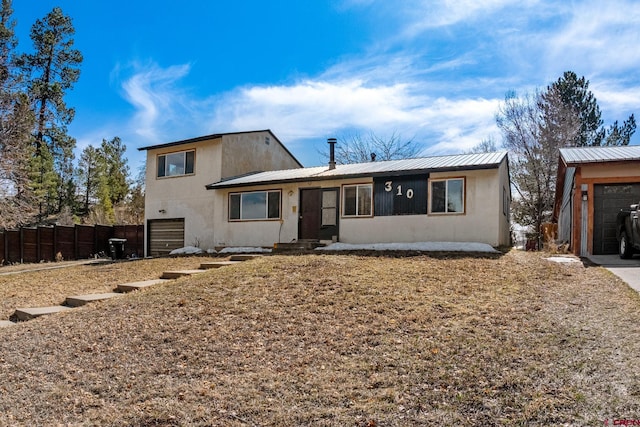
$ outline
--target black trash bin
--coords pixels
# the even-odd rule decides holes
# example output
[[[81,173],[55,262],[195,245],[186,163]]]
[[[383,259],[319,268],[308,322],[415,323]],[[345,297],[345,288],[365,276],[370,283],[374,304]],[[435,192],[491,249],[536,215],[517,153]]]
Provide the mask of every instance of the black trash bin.
[[[124,255],[125,245],[127,239],[115,238],[111,238],[109,241],[109,246],[111,258],[114,260],[119,259],[124,259]]]

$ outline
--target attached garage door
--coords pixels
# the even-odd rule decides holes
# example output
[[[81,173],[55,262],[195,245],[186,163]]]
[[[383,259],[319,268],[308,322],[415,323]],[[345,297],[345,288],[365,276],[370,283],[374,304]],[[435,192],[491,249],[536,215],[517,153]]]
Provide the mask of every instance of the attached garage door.
[[[594,233],[593,250],[594,254],[616,254],[618,250],[618,245],[616,235],[616,218],[619,211],[624,208],[628,209],[630,204],[637,203],[640,198],[640,184],[617,184],[613,185],[594,185]]]
[[[184,219],[164,219],[162,220],[149,220],[148,225],[148,255],[155,256],[168,255],[172,250],[184,247]]]

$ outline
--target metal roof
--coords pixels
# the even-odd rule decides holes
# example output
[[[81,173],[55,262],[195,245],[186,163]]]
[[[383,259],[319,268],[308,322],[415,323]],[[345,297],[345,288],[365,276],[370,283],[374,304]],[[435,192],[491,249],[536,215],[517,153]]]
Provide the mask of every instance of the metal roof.
[[[410,159],[372,162],[341,165],[336,165],[336,169],[329,169],[325,166],[263,172],[238,177],[207,185],[207,189],[227,188],[263,184],[326,180],[331,179],[386,175],[405,175],[420,172],[426,172],[497,168],[507,156],[506,152],[485,153],[427,157]]]
[[[560,149],[560,153],[561,157],[567,165],[583,163],[597,163],[604,162],[627,161],[640,160],[640,146],[612,146],[610,147],[587,147],[565,148]]]

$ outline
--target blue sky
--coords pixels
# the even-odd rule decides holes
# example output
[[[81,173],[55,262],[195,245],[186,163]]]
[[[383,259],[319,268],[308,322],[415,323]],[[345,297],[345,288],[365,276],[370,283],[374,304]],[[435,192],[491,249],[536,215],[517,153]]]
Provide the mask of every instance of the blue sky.
[[[490,137],[500,143],[500,133],[495,124],[495,113],[507,90],[522,92],[543,88],[569,70],[587,78],[601,108],[606,125],[640,111],[640,3],[634,0],[582,1],[530,0],[440,0],[215,1],[117,0],[104,1],[50,0],[13,1],[20,51],[32,49],[29,33],[32,24],[57,5],[74,20],[76,46],[84,55],[80,80],[66,98],[77,114],[68,131],[77,139],[78,152],[89,144],[98,145],[103,138],[121,137],[126,146],[132,171],[144,161],[138,147],[216,133],[270,128],[306,167],[324,163],[317,151],[323,149],[328,138],[372,131],[383,138],[394,133],[421,143],[424,155],[460,153]],[[640,144],[638,133],[631,144]]]

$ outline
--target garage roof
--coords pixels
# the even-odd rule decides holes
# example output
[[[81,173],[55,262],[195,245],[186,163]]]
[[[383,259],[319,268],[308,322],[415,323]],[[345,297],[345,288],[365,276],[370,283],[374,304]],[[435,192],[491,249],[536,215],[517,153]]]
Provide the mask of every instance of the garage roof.
[[[591,163],[640,160],[640,146],[613,146],[611,147],[590,147],[564,148],[560,149],[560,155],[566,165],[571,165],[585,163]]]
[[[336,165],[336,169],[330,169],[326,166],[263,172],[256,173],[229,179],[220,182],[207,185],[207,189],[227,188],[261,184],[268,184],[292,182],[313,181],[342,178],[351,178],[387,175],[405,175],[426,172],[484,169],[497,168],[507,156],[507,152],[495,152],[491,153],[484,153],[427,157],[410,159],[385,161],[340,165]]]

